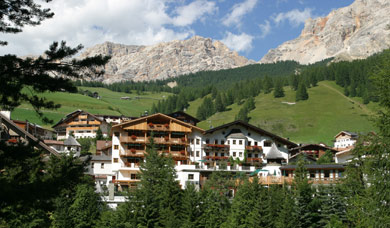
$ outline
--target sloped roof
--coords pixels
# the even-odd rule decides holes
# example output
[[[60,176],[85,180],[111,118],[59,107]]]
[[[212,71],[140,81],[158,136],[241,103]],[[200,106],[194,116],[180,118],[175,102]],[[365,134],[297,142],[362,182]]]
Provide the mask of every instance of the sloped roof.
[[[102,155],[92,155],[91,161],[111,161],[111,156],[108,156],[104,154],[100,154]]]
[[[59,125],[65,122],[70,119],[75,117],[82,113],[84,113],[91,116],[96,119],[102,122],[102,123],[106,123],[103,118],[97,116],[88,112],[78,109],[68,114],[54,125],[52,127],[53,129]]]
[[[167,115],[161,113],[158,113],[154,114],[138,118],[139,119],[129,120],[129,121],[114,125],[111,130],[117,127],[119,127],[133,123],[137,123],[136,122],[145,120],[149,118],[160,117],[162,117],[170,119],[182,125],[186,126],[190,128],[194,128],[202,132],[204,132],[204,129],[198,127],[188,123],[182,121]]]
[[[268,136],[278,141],[287,145],[294,146],[294,147],[299,146],[295,143],[290,141],[289,140],[282,137],[276,135],[267,131],[245,122],[240,120],[236,120],[236,121],[231,122],[205,131],[205,134],[209,134],[221,129],[227,128],[234,125],[240,125],[253,130],[254,131]]]
[[[309,148],[311,147],[315,147],[320,148],[325,150],[329,150],[333,152],[334,152],[338,151],[333,148],[326,146],[324,146],[320,144],[303,144],[303,145],[293,148],[290,149],[290,151],[298,150],[303,149]]]
[[[75,138],[71,136],[70,136],[64,141],[64,145],[67,146],[81,146]]]
[[[270,151],[267,153],[266,158],[267,159],[284,159],[283,155],[282,154],[278,149],[275,144],[276,143],[272,143],[272,145]]]
[[[356,137],[359,135],[357,133],[348,131],[341,131],[334,137],[337,138],[340,134],[344,133],[351,136],[352,137]]]
[[[112,141],[102,140],[97,140],[96,143],[96,150],[102,150],[108,148],[112,146]]]
[[[170,116],[174,118],[176,118],[176,115],[182,115],[188,117],[188,118],[193,120],[196,123],[200,122],[200,120],[182,111],[178,111],[174,112],[167,115]]]
[[[26,131],[18,126],[12,121],[0,113],[0,117],[1,123],[5,125],[19,135],[19,136],[24,137],[29,141],[33,142],[37,144],[36,146],[41,148],[42,149],[47,151],[48,152],[57,156],[59,156],[59,153],[47,145],[43,142],[38,139],[31,134]]]

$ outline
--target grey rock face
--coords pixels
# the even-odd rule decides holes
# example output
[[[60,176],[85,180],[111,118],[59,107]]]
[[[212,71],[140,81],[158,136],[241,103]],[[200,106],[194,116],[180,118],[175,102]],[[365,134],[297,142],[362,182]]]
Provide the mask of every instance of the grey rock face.
[[[313,63],[327,58],[341,56],[348,57],[351,59],[359,59],[367,57],[390,47],[390,0],[357,0],[349,6],[332,11],[329,15],[323,18],[312,19],[308,19],[300,36],[293,40],[284,43],[275,49],[271,49],[260,61],[260,63],[270,63],[285,60],[294,60],[304,64]]]
[[[164,43],[160,43],[152,46],[140,46],[116,44],[108,42],[91,47],[81,54],[80,58],[97,55],[98,54],[109,55],[113,56],[106,66],[106,73],[101,80],[106,83],[110,83],[127,80],[142,81],[171,78],[186,74],[209,70],[216,70],[233,68],[247,65],[255,62],[238,55],[237,52],[231,51],[222,43],[218,41],[212,42],[212,39],[195,36],[193,38],[182,41],[173,41]]]

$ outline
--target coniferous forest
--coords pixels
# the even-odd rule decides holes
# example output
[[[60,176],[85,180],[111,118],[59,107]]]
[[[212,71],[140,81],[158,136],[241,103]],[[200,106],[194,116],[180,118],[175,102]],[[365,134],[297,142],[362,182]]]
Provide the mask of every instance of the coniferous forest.
[[[279,83],[293,87],[297,92],[297,100],[311,99],[305,95],[305,89],[322,80],[334,80],[343,87],[347,96],[362,96],[366,102],[378,101],[382,110],[373,118],[379,129],[378,133],[359,137],[359,141],[352,153],[354,157],[346,168],[345,178],[339,184],[327,186],[314,186],[309,182],[303,157],[298,162],[293,184],[264,186],[256,178],[237,175],[231,176],[226,172],[215,172],[205,184],[204,188],[197,190],[191,184],[183,191],[176,180],[173,160],[157,153],[152,140],[147,149],[147,156],[141,165],[140,186],[124,193],[128,199],[115,210],[110,209],[96,192],[93,179],[84,173],[88,159],[64,155],[58,156],[45,154],[32,143],[27,144],[21,143],[10,144],[0,139],[0,227],[115,227],[285,227],[390,227],[390,160],[389,156],[390,132],[390,52],[386,51],[365,60],[327,64],[323,63],[300,68],[300,74],[295,74],[298,65],[292,62],[278,63],[286,67],[281,69],[278,64],[266,66],[256,65],[224,72],[204,72],[179,78],[178,87],[172,88],[165,87],[165,82],[133,83],[123,84],[140,91],[165,89],[176,94],[155,106],[155,111],[169,112],[181,109],[193,98],[208,96],[205,104],[213,107],[212,111],[223,111],[225,106],[215,104],[215,100],[226,101],[225,105],[237,102],[244,103],[243,110],[236,119],[248,118],[244,113],[254,108],[252,97],[260,92],[269,93],[276,87],[274,96],[282,96]],[[52,76],[52,74],[71,76],[74,82],[81,78],[102,73],[100,67],[107,63],[108,57],[98,57],[69,61],[82,47],[72,48],[63,43],[54,42],[42,58],[20,58],[14,55],[0,56],[0,108],[10,110],[25,102],[31,103],[39,115],[42,108],[55,109],[56,104],[32,94],[23,93],[22,89],[28,87],[34,92],[61,91],[76,92],[75,83],[66,78]],[[49,9],[43,9],[32,1],[7,1],[0,3],[2,16],[6,15],[7,19],[0,17],[2,23],[0,33],[19,33],[24,25],[37,25],[42,21],[53,16]],[[257,67],[264,67],[264,75],[254,76]],[[206,118],[211,114],[206,110],[199,113],[199,117]],[[216,74],[211,84],[209,80],[211,74]],[[119,84],[113,84],[111,89],[120,88]],[[6,41],[0,41],[0,45],[6,45]],[[187,85],[193,85],[193,89],[188,89]],[[227,92],[219,89],[223,85]],[[204,86],[206,82],[212,86]]]

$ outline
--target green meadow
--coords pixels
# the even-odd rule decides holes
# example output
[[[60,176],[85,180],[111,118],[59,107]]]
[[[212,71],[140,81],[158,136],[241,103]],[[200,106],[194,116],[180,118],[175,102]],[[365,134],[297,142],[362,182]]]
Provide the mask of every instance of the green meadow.
[[[333,138],[339,131],[344,130],[359,132],[375,131],[374,123],[368,119],[378,110],[378,105],[371,103],[363,106],[361,98],[350,98],[343,95],[342,88],[329,81],[322,81],[316,87],[308,88],[309,99],[305,101],[295,102],[295,92],[288,87],[284,87],[286,96],[282,98],[274,98],[272,93],[268,94],[261,94],[255,97],[256,109],[249,113],[251,124],[300,143],[316,143],[323,142],[331,145]],[[80,94],[60,93],[46,93],[39,95],[62,105],[58,110],[43,110],[46,116],[55,122],[74,110],[81,109],[94,114],[105,114],[135,116],[139,116],[151,108],[153,103],[170,95],[169,93],[154,93],[146,92],[138,96],[134,90],[131,94],[114,92],[104,88],[84,87],[78,88],[100,93],[101,99],[96,99]],[[217,113],[198,124],[201,128],[206,129],[233,121],[242,105],[233,104],[224,112]],[[27,120],[49,128],[51,125],[42,123],[30,105],[23,104],[12,112],[12,119]],[[198,99],[192,102],[185,112],[196,117],[196,112],[203,99]],[[129,97],[129,100],[122,100],[121,97]]]

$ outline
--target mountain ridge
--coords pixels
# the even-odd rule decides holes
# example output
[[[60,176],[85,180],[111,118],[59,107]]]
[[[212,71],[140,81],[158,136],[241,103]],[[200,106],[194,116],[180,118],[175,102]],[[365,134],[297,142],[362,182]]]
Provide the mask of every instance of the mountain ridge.
[[[379,52],[390,47],[390,7],[390,1],[386,0],[357,0],[348,6],[334,10],[325,17],[321,17],[314,19],[310,19],[306,20],[304,28],[299,36],[295,39],[285,42],[276,48],[269,51],[259,62],[262,63],[269,63],[286,60],[294,60],[302,64],[307,64],[316,62],[333,57],[344,59],[362,59]]]
[[[155,44],[150,46],[126,45],[109,42],[105,42],[94,46],[85,50],[79,57],[82,58],[99,54],[108,55],[112,56],[111,60],[106,64],[106,73],[100,80],[106,83],[110,83],[129,80],[138,81],[145,81],[165,79],[196,72],[203,71],[217,70],[234,68],[251,64],[256,62],[249,60],[228,48],[220,41],[213,41],[209,38],[204,38],[199,36],[195,36],[186,40],[177,40]]]

